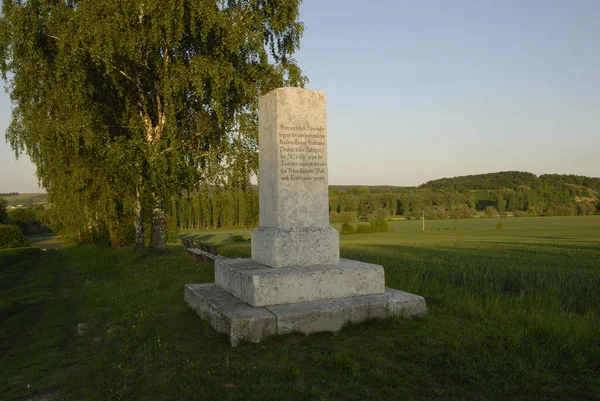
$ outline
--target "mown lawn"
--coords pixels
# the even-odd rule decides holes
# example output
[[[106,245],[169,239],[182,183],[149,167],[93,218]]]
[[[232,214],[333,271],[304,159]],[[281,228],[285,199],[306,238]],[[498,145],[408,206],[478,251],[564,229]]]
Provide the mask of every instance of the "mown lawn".
[[[551,218],[426,221],[429,231],[422,232],[420,221],[393,222],[389,233],[342,236],[342,256],[384,265],[387,285],[425,296],[430,311],[424,318],[377,321],[346,328],[337,334],[291,335],[235,348],[197,317],[183,302],[183,284],[213,281],[212,264],[188,261],[181,246],[173,246],[167,255],[136,254],[127,249],[115,250],[90,246],[52,250],[24,249],[0,252],[0,398],[10,400],[40,399],[91,400],[117,399],[138,400],[402,400],[413,399],[532,400],[600,400],[600,218]],[[249,256],[249,244],[223,243],[220,250],[230,257]],[[227,241],[229,231],[185,233],[217,242]]]

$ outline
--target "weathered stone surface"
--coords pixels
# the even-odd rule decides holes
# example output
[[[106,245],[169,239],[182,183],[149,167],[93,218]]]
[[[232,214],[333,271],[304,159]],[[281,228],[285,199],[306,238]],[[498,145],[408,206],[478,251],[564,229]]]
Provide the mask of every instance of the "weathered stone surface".
[[[395,316],[412,316],[421,315],[426,312],[425,300],[419,296],[388,288],[382,294],[299,303],[258,308],[251,307],[213,284],[187,284],[185,300],[203,319],[209,320],[216,331],[229,335],[232,346],[237,346],[242,341],[259,342],[274,334],[285,334],[294,332],[311,333],[327,331],[335,332],[341,329],[344,325],[357,323],[376,318],[387,318]]]
[[[339,330],[345,325],[351,323],[357,323],[376,318],[389,318],[395,316],[414,316],[423,315],[426,311],[425,298],[415,295],[386,287],[385,294],[364,296],[294,304],[273,306],[266,308],[277,317],[277,334],[285,334],[293,332],[313,333],[326,331],[335,332]]]
[[[329,224],[328,203],[327,138],[326,123],[326,93],[319,91],[288,87],[273,90],[261,98],[259,104],[259,182],[260,198],[260,222],[261,226],[280,227],[298,227],[321,226]]]
[[[258,227],[252,231],[252,258],[256,261],[265,265],[275,267],[307,266],[316,265],[334,265],[339,263],[339,232],[330,226],[318,226],[313,227],[296,227],[290,228],[268,227]]]
[[[236,346],[242,341],[259,342],[269,336],[276,334],[276,317],[264,308],[254,308],[219,288],[214,284],[186,284],[184,298],[186,303],[203,319],[209,321],[211,325],[217,332],[225,334],[229,337],[232,346]]]
[[[263,306],[295,303],[384,293],[385,289],[384,270],[382,266],[345,259],[341,259],[338,265],[324,265],[291,267],[284,269],[277,269],[256,262],[250,259],[227,259],[215,261],[215,284],[252,306]]]
[[[427,309],[425,299],[421,296],[397,290],[391,290],[386,287],[386,294],[388,294],[388,307],[392,316],[417,316],[424,315]]]
[[[260,99],[259,110],[259,178],[260,204],[260,227],[252,231],[252,259],[273,267],[306,266],[318,264],[339,264],[339,233],[329,226],[326,113],[326,96],[324,92],[295,88],[281,88],[272,91]]]

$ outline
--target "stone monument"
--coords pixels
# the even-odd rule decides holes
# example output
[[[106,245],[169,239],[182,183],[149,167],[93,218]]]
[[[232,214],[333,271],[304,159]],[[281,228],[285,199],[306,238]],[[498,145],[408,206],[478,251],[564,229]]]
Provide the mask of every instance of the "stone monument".
[[[209,320],[214,329],[229,336],[232,346],[237,346],[240,341],[258,342],[271,335],[299,332],[337,331],[348,323],[356,323],[373,318],[385,318],[398,315],[420,315],[426,312],[425,301],[422,297],[385,287],[383,266],[339,258],[339,232],[329,225],[326,108],[326,96],[324,92],[295,88],[281,88],[272,91],[261,98],[259,104],[259,168],[260,226],[252,231],[252,259],[227,259],[215,261],[215,284],[189,284],[185,286],[185,301],[204,319]]]

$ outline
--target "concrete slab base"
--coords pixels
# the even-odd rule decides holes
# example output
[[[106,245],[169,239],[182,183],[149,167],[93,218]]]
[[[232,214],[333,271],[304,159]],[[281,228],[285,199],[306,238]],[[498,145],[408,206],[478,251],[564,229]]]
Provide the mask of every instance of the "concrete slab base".
[[[423,315],[426,311],[426,304],[423,297],[389,288],[382,294],[333,299],[263,307],[252,307],[214,284],[186,284],[185,289],[185,301],[202,318],[208,321],[215,330],[228,336],[232,346],[237,346],[243,341],[257,343],[274,334],[285,334],[295,332],[309,333],[329,331],[335,332],[341,329],[345,324],[362,322],[374,318],[387,318],[395,316],[410,316]]]
[[[318,266],[299,266],[283,268],[273,268],[257,262],[251,259],[225,259],[215,261],[215,284],[226,291],[250,305],[256,307],[360,296],[384,293],[385,289],[384,269],[381,265],[370,264],[348,259],[340,259],[339,264]]]

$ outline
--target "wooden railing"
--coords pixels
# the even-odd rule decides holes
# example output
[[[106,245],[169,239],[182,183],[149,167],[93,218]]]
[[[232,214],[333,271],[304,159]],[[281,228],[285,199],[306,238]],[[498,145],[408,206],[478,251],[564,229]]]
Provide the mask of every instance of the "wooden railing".
[[[190,256],[195,255],[195,259],[199,258],[209,258],[213,260],[221,260],[226,258],[218,254],[217,248],[215,246],[203,243],[199,241],[190,240],[186,239],[181,239],[184,247]]]

